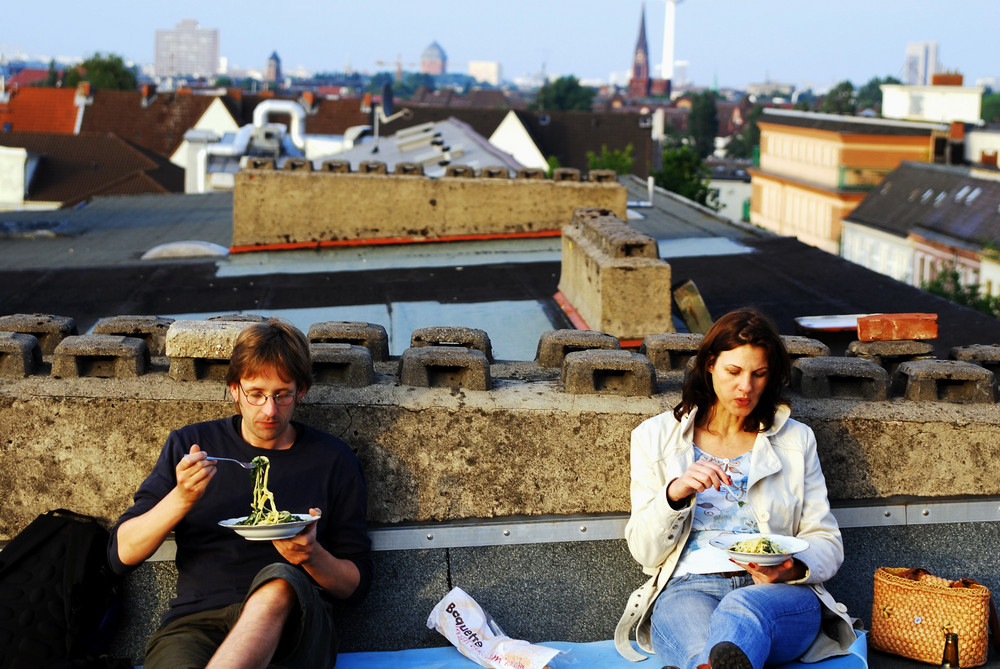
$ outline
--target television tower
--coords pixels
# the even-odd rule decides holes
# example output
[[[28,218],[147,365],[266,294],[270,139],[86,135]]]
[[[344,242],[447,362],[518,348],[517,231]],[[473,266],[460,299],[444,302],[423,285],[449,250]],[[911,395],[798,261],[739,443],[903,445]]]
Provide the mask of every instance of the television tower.
[[[681,0],[665,0],[666,7],[665,12],[663,45],[661,71],[661,78],[672,81],[674,77],[674,51],[675,17],[676,5]]]

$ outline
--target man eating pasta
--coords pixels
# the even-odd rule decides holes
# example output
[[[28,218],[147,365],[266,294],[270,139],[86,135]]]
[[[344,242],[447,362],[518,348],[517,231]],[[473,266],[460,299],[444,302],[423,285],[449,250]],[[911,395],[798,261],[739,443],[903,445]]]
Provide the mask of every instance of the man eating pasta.
[[[152,555],[172,531],[176,543],[177,593],[146,646],[145,669],[264,666],[327,669],[335,664],[337,644],[333,620],[334,600],[355,604],[365,597],[371,582],[372,564],[366,526],[366,487],[360,464],[349,447],[331,435],[292,420],[293,411],[313,383],[308,342],[299,330],[280,320],[273,319],[244,328],[235,343],[225,383],[238,413],[231,417],[189,425],[170,434],[153,469],[112,532],[108,555],[115,572],[124,573]],[[318,517],[293,536],[269,541],[249,541],[219,521],[251,514],[255,485],[252,473],[236,464],[207,457],[269,463],[266,489],[273,503],[302,517]]]

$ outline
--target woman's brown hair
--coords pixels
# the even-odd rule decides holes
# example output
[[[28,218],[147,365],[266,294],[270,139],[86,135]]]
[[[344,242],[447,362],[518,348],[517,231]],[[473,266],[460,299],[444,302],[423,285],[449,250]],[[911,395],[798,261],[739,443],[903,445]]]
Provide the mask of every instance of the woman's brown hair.
[[[683,387],[681,402],[672,410],[677,420],[696,407],[700,416],[704,418],[717,400],[709,370],[721,353],[747,344],[764,350],[768,361],[768,381],[757,404],[744,422],[743,429],[749,433],[770,429],[774,414],[779,405],[785,403],[781,396],[782,390],[790,378],[790,358],[776,327],[764,314],[752,309],[739,309],[720,317],[713,325],[703,339],[698,349],[693,367],[688,374]]]

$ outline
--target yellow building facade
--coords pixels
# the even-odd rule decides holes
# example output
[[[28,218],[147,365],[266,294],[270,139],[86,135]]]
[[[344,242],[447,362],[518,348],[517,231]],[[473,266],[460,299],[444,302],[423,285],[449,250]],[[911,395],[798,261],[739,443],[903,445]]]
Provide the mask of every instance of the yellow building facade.
[[[766,110],[758,122],[760,130],[760,148],[758,165],[750,171],[752,188],[750,214],[751,223],[785,236],[793,236],[806,243],[834,254],[839,252],[841,222],[887,174],[905,160],[923,162],[933,162],[936,140],[947,135],[947,126],[784,110]]]

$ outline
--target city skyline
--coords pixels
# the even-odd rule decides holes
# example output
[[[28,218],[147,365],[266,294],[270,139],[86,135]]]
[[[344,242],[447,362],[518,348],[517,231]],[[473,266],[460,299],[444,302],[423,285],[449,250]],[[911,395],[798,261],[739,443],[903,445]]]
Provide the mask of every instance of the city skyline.
[[[187,0],[140,6],[120,0],[107,0],[100,12],[83,13],[67,0],[55,0],[46,6],[47,21],[39,21],[33,6],[21,3],[6,10],[0,52],[6,58],[84,58],[95,53],[114,54],[142,66],[154,63],[155,30],[172,29],[184,19],[194,19],[202,27],[220,30],[220,53],[232,69],[264,71],[269,54],[277,52],[287,74],[302,68],[314,72],[353,70],[370,73],[393,70],[398,57],[406,71],[418,71],[421,52],[435,40],[448,54],[448,73],[466,73],[470,61],[499,61],[506,79],[571,75],[583,80],[626,81],[644,5],[653,76],[657,75],[662,48],[665,4],[662,0],[628,0],[612,3],[601,0],[509,0],[505,3],[470,3],[456,0],[431,0],[421,3],[386,0],[377,9],[359,0],[330,3],[289,0],[278,13],[273,4],[250,0],[240,3],[197,3]],[[676,7],[675,60],[686,62],[687,77],[696,85],[740,88],[750,83],[770,81],[820,88],[848,79],[858,87],[876,75],[902,77],[907,43],[931,40],[939,44],[939,61],[944,68],[962,73],[969,85],[982,78],[1000,77],[1000,69],[989,56],[990,32],[1000,18],[1000,4],[994,0],[960,0],[943,11],[935,0],[843,0],[837,5],[810,3],[806,12],[800,0],[759,0],[753,4],[729,0],[683,0]],[[108,15],[129,16],[127,21],[108,20]]]

